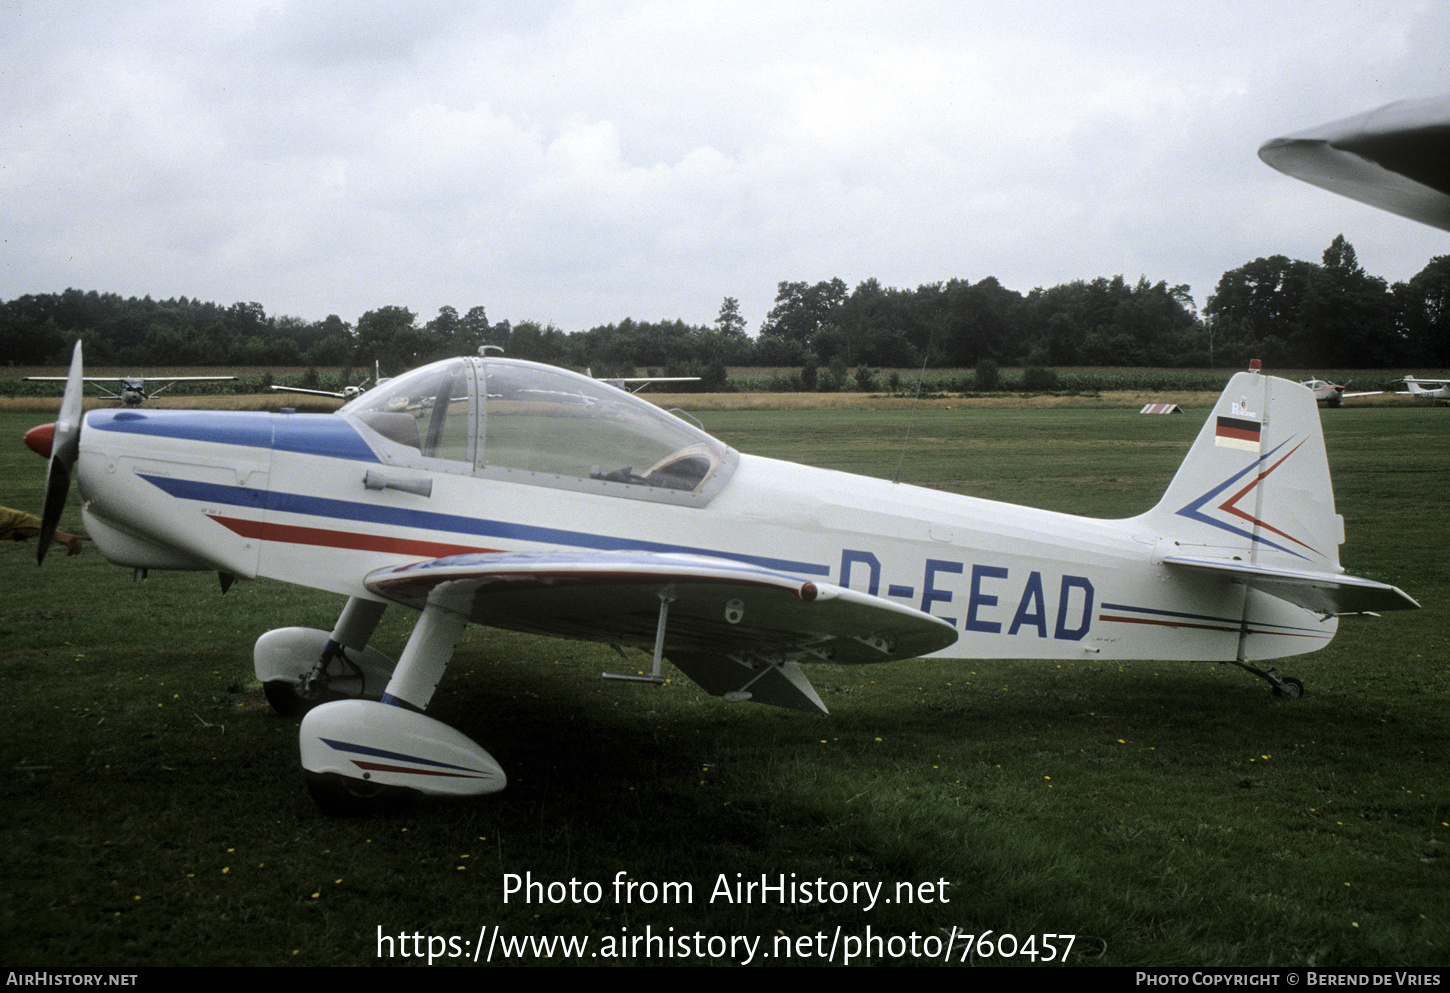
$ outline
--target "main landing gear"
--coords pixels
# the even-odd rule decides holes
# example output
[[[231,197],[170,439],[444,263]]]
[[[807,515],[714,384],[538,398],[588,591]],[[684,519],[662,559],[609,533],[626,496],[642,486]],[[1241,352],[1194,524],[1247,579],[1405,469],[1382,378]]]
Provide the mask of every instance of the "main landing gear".
[[[1271,684],[1273,695],[1280,698],[1295,699],[1304,697],[1304,685],[1298,678],[1281,676],[1273,669],[1264,671],[1246,662],[1239,660],[1232,660],[1234,664],[1266,680]]]
[[[299,737],[301,757],[310,793],[325,813],[355,815],[381,811],[417,795],[470,796],[503,790],[507,781],[504,771],[484,749],[461,733],[423,713],[462,634],[467,618],[467,602],[453,602],[445,588],[434,589],[396,666],[365,644],[381,617],[384,604],[351,598],[331,636],[307,629],[284,629],[262,636],[254,654],[258,677],[269,687],[268,698],[286,714],[297,704],[303,712]],[[302,651],[319,648],[305,673],[296,673]]]
[[[300,718],[314,706],[334,700],[381,696],[394,669],[393,660],[367,645],[387,606],[382,603],[355,597],[349,600],[332,632],[298,627],[277,629],[264,634],[254,645],[254,670],[272,707],[285,717]]]

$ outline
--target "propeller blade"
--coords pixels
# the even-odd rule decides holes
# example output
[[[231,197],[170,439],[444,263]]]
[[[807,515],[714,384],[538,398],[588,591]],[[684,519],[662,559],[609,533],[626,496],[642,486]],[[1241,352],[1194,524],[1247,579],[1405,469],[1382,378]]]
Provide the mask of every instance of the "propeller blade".
[[[84,380],[81,341],[76,341],[59,415],[54,428],[47,479],[41,531],[38,537],[37,562],[42,563],[51,544],[68,496],[72,468],[78,456],[82,400]]]
[[[51,544],[68,496],[71,475],[69,465],[53,456],[47,470],[46,492],[40,533],[37,538],[37,564],[42,564]]]

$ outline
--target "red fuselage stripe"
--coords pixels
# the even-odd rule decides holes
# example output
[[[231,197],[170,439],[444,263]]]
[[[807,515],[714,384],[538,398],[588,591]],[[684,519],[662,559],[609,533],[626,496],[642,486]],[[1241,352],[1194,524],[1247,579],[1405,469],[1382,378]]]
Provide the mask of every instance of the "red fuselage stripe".
[[[1102,614],[1098,616],[1098,621],[1139,624],[1220,631],[1239,631],[1238,627],[1217,625],[1120,616]],[[1311,633],[1303,633],[1287,631],[1273,631],[1257,630],[1250,627],[1248,634],[1267,634],[1297,637],[1322,638],[1326,636]]]
[[[214,520],[243,537],[260,540],[305,545],[423,556],[433,558],[466,553],[499,551],[493,549],[395,537],[280,524],[209,515]]]

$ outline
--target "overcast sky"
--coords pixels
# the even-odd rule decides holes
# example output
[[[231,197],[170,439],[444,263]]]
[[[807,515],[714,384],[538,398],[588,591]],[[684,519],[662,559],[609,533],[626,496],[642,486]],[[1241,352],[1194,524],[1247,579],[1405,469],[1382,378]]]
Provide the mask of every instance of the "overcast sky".
[[[1262,141],[1404,99],[1450,93],[1450,5],[1443,2],[1021,2],[482,2],[340,3],[0,0],[0,299],[66,289],[263,304],[269,314],[353,321],[377,306],[404,305],[428,321],[441,306],[485,306],[491,320],[552,322],[569,332],[628,318],[712,323],[725,296],[737,297],[752,333],[770,310],[778,281],[877,278],[885,287],[994,276],[1015,291],[1114,274],[1189,284],[1200,308],[1224,271],[1274,253],[1314,261],[1343,232],[1369,273],[1404,281],[1450,247],[1450,235],[1358,204],[1275,173],[1255,156]]]

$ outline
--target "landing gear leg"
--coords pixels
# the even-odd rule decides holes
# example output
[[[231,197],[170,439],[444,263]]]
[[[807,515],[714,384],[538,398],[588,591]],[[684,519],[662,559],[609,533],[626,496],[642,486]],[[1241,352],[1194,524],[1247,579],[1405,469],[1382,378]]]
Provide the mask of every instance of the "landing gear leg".
[[[317,662],[296,688],[297,696],[314,704],[327,699],[330,666],[334,659],[341,657],[346,662],[345,648],[360,651],[366,647],[369,639],[380,621],[387,604],[352,596],[344,608]]]
[[[422,613],[392,675],[382,699],[382,703],[410,707],[420,711],[425,709],[462,635],[467,620],[464,614],[450,609],[431,596]]]
[[[254,670],[272,707],[284,716],[296,718],[318,704],[331,700],[381,696],[394,668],[393,660],[367,645],[385,610],[384,603],[355,597],[350,599],[331,633],[318,629],[294,627],[271,630],[260,637],[254,648]]]

